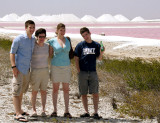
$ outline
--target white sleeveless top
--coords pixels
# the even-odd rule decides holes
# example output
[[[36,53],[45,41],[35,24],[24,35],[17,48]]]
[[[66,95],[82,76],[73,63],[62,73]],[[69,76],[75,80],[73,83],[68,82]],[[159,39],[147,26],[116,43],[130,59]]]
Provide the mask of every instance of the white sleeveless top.
[[[48,67],[48,63],[49,51],[49,45],[45,43],[44,42],[44,46],[40,47],[36,42],[35,45],[32,56],[31,63],[31,68],[44,68]]]

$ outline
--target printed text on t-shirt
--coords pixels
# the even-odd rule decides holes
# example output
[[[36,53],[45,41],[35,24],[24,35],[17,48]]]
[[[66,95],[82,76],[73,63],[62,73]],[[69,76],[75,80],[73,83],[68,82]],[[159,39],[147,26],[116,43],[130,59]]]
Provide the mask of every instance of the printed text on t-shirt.
[[[95,48],[83,48],[83,53],[84,55],[91,54],[95,54]]]

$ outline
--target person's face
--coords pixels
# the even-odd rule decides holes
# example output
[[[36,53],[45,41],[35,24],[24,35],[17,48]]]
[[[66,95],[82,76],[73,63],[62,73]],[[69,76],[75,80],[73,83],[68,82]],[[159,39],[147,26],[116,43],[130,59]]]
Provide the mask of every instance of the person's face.
[[[38,43],[44,43],[46,37],[44,33],[40,34],[39,34],[37,38]]]
[[[81,34],[85,41],[91,40],[91,34],[87,32],[85,32]]]
[[[64,36],[65,34],[65,28],[63,27],[57,30],[58,35]]]
[[[29,24],[28,27],[25,28],[27,33],[28,34],[32,35],[34,33],[35,29],[35,25],[33,24]]]

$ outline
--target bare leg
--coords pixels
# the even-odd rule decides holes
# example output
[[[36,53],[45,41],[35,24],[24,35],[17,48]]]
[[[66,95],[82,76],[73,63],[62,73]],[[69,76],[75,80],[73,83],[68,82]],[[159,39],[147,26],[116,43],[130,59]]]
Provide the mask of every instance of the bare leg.
[[[22,103],[23,93],[21,93],[19,97],[20,104],[21,114],[24,112],[24,110],[23,112],[21,105],[22,107]]]
[[[82,101],[84,108],[87,114],[88,112],[89,114],[88,109],[88,102],[87,95],[82,95]]]
[[[31,100],[33,111],[33,113],[36,113],[36,100],[38,91],[34,91],[32,90]]]
[[[93,100],[94,108],[95,112],[93,113],[97,113],[98,109],[99,97],[98,92],[97,94],[93,94]]]
[[[20,101],[20,97],[18,96],[13,96],[13,104],[15,109],[16,115],[17,116],[21,115],[21,110]]]
[[[42,108],[42,112],[45,112],[46,99],[47,98],[46,94],[47,96],[47,92],[42,90],[41,91],[41,96]]]
[[[65,113],[68,113],[69,111],[69,107],[68,109],[69,105],[69,83],[63,83],[63,91],[64,95],[65,107]]]
[[[58,83],[53,83],[53,87],[52,98],[54,108],[54,112],[57,112],[57,100],[59,87],[60,84]]]

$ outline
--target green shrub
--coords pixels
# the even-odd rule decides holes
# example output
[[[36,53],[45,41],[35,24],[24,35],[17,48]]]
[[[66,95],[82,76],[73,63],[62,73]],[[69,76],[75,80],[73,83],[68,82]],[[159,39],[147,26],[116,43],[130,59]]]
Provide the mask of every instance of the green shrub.
[[[126,100],[124,104],[125,105],[120,106],[120,108],[118,110],[119,112],[127,114],[131,116],[137,116],[144,119],[145,118],[152,118],[158,116],[160,112],[160,97],[159,92],[151,91],[147,92],[149,91],[140,91],[142,92],[137,92],[130,96],[131,97],[126,98]]]
[[[0,48],[2,48],[6,50],[10,50],[12,42],[10,39],[8,39],[0,38]]]
[[[142,90],[160,90],[160,63],[157,61],[153,61],[149,62],[139,59],[126,59],[120,60],[116,59],[110,60],[112,59],[104,59],[103,62],[103,64],[97,66],[100,68],[108,72],[110,72],[116,74],[120,74],[122,75],[125,82],[128,83],[129,86],[135,89]]]

